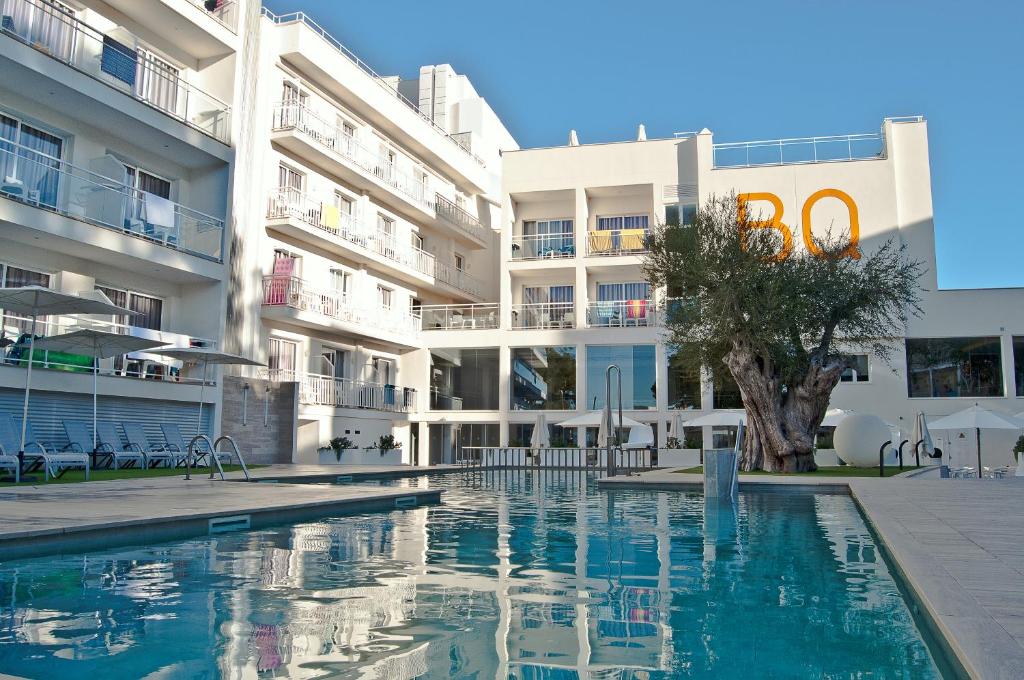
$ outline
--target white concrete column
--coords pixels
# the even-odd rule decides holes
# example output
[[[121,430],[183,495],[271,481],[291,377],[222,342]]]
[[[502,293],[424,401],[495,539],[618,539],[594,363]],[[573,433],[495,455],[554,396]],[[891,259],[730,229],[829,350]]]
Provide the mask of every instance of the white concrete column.
[[[509,428],[508,420],[511,408],[511,385],[512,387],[510,347],[504,344],[499,347],[499,445],[508,446]]]
[[[586,325],[587,291],[587,272],[584,259],[586,255],[588,211],[586,192],[585,187],[576,187],[574,195],[575,200],[574,217],[574,230],[576,241],[575,275],[574,306],[577,327],[582,327]]]
[[[1002,360],[1002,370],[1004,378],[1004,395],[1010,398],[1014,398],[1017,393],[1013,348],[1013,338],[1012,334],[1004,333],[1000,336]]]

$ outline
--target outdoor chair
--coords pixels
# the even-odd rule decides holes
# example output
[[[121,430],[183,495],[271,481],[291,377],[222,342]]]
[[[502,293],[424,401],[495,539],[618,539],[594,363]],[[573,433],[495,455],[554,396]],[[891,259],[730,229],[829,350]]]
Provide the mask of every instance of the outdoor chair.
[[[0,469],[4,469],[11,470],[14,475],[16,483],[20,482],[20,471],[21,465],[16,453],[8,453],[2,444],[0,444]]]
[[[146,434],[144,426],[140,423],[134,422],[123,422],[122,426],[128,446],[133,450],[144,453],[148,464],[152,467],[158,467],[162,461],[169,467],[176,467],[185,454],[170,450],[164,445],[153,445]]]
[[[16,476],[20,479],[21,473],[43,469],[45,479],[61,477],[68,468],[83,468],[86,472],[86,479],[89,478],[90,462],[88,454],[57,452],[41,443],[36,439],[29,422],[26,427],[25,447],[21,469]],[[17,457],[21,441],[21,421],[8,414],[0,414],[0,445],[5,455]]]
[[[132,467],[137,463],[143,469],[148,468],[148,460],[145,452],[137,450],[129,444],[125,445],[118,430],[116,422],[100,421],[97,424],[97,439],[100,447],[114,453],[114,468],[122,467],[121,463],[124,463],[123,467]]]
[[[188,442],[181,432],[177,424],[164,423],[160,426],[169,449],[180,453],[179,464],[189,456]],[[198,440],[190,463],[194,466],[212,462],[207,458],[212,452],[204,440]],[[217,458],[230,461],[230,453],[219,453]]]
[[[102,442],[98,431],[94,448],[94,441],[89,423],[83,421],[63,420],[62,425],[68,440],[67,450],[78,453],[91,456],[93,468],[103,466],[110,468],[118,469],[122,460],[129,461],[136,461],[140,458],[137,453],[121,451],[118,436],[118,447]]]

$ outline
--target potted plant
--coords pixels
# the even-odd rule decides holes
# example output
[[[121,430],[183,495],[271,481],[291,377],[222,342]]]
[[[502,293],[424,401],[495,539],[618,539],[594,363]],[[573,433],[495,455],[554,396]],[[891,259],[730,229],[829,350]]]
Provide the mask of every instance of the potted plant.
[[[401,443],[397,441],[391,433],[386,435],[381,435],[375,443],[365,448],[368,452],[376,449],[379,453],[380,463],[385,464],[401,464]]]
[[[343,453],[346,449],[350,449],[355,447],[354,443],[346,437],[336,437],[331,439],[329,443],[330,448],[334,451],[337,461],[340,462]]]
[[[1024,435],[1021,435],[1018,439],[1013,448],[1015,462],[1019,463],[1020,454],[1024,452]]]

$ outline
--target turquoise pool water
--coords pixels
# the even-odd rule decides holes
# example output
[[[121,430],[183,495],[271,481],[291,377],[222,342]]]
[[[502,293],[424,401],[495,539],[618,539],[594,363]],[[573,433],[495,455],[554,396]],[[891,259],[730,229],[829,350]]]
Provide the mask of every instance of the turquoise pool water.
[[[149,546],[0,563],[0,672],[35,678],[377,678],[640,679],[649,678],[937,678],[940,673],[851,498],[841,496],[794,493],[742,494],[738,507],[705,510],[701,495],[672,492],[599,492],[587,475],[521,472],[458,474],[402,480],[390,484],[446,488],[443,506],[318,521]]]

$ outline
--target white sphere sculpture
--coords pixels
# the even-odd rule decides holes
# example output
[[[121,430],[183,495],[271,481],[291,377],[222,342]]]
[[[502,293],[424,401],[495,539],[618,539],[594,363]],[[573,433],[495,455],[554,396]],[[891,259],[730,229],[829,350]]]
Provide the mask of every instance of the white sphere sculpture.
[[[847,464],[856,467],[877,467],[879,463],[879,449],[883,443],[892,439],[892,434],[885,422],[875,415],[861,414],[850,414],[841,420],[834,430],[833,441],[837,456]],[[886,452],[886,464],[890,463],[892,450],[891,446]]]

